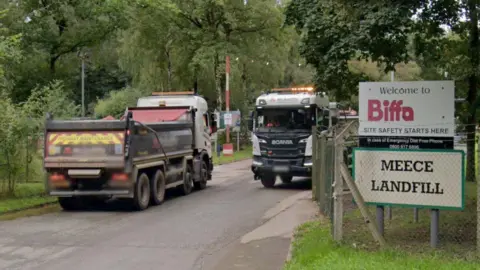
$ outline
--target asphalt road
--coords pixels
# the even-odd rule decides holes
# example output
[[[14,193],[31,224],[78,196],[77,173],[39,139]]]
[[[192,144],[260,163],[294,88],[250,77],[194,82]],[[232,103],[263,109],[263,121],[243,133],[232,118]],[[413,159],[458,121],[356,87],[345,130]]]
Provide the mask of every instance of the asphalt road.
[[[163,205],[150,208],[143,212],[128,212],[115,205],[100,211],[78,212],[62,212],[10,221],[0,222],[0,269],[70,270],[149,269],[183,270],[196,269],[281,269],[290,242],[284,238],[267,238],[245,244],[240,243],[241,238],[273,217],[265,217],[265,213],[286,198],[305,190],[309,184],[305,182],[297,182],[287,186],[282,185],[272,190],[264,189],[258,181],[252,181],[253,177],[249,169],[250,160],[217,167],[208,188],[183,197],[173,195]]]

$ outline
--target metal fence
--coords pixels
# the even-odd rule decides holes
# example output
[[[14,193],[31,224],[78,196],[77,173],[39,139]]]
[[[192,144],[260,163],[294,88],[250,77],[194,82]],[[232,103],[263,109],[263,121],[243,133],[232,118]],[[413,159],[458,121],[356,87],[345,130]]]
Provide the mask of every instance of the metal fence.
[[[352,153],[354,148],[358,146],[358,138],[357,133],[358,123],[352,122],[343,122],[327,132],[320,133],[315,130],[313,141],[313,159],[312,196],[318,203],[321,213],[330,219],[332,226],[332,237],[337,240],[353,246],[370,250],[374,250],[384,245],[390,246],[418,253],[429,251],[433,247],[444,251],[454,256],[468,259],[477,258],[477,238],[478,215],[480,211],[480,203],[477,208],[478,191],[476,182],[464,182],[464,210],[454,209],[431,209],[425,206],[416,208],[394,205],[374,205],[366,203],[371,197],[364,187],[353,180],[352,173]],[[458,179],[458,172],[467,167],[459,169],[459,163],[452,162],[447,157],[437,156],[438,162],[445,172],[443,179]],[[447,200],[458,201],[460,194],[459,185],[447,181],[442,189]],[[478,176],[478,161],[480,161],[480,152],[476,149],[477,163],[474,174]],[[362,157],[362,163],[367,164],[373,162],[368,155]],[[402,158],[407,160],[414,159],[406,152]],[[410,182],[414,181],[421,182],[421,179],[406,179]],[[421,189],[423,184],[415,184],[417,189]],[[443,201],[431,205],[436,205],[449,202]],[[462,144],[456,144],[457,148],[462,148]],[[432,191],[441,187],[437,187],[431,187]]]

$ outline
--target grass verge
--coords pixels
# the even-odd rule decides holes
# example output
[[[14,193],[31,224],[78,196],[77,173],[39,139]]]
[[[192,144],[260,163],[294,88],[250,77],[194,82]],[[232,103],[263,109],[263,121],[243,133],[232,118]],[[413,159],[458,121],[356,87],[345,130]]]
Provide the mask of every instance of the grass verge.
[[[216,153],[213,153],[213,162],[216,166],[217,165],[225,164],[233,162],[247,159],[252,158],[252,147],[247,147],[242,150],[239,151],[235,151],[233,155],[231,156],[223,156],[223,154],[222,153],[220,157],[217,157]]]
[[[466,183],[465,189],[466,202],[464,211],[440,211],[439,238],[439,248],[435,250],[436,254],[443,253],[442,257],[459,258],[467,260],[471,260],[475,259],[476,244],[476,224],[477,220],[476,205],[476,183]],[[390,247],[403,250],[412,253],[428,253],[433,252],[429,245],[430,237],[430,213],[429,209],[419,209],[419,218],[417,223],[414,219],[414,212],[412,208],[392,208],[392,219],[390,220],[385,216],[385,238],[387,243]],[[374,241],[368,229],[360,212],[357,208],[353,207],[344,215],[344,241],[349,245],[354,245],[366,250],[377,250],[378,246]],[[376,211],[374,206],[369,206],[370,213],[374,216]]]
[[[304,224],[297,229],[293,245],[292,258],[285,266],[284,270],[316,270],[323,269],[334,270],[363,269],[388,270],[393,269],[397,270],[426,269],[444,270],[457,269],[480,269],[480,263],[467,261],[444,256],[442,252],[426,252],[421,254],[402,251],[391,248],[374,252],[353,247],[352,245],[340,245],[335,243],[332,239],[330,225],[328,221],[320,221],[318,220]]]
[[[12,219],[19,217],[33,215],[37,212],[37,214],[45,213],[46,209],[51,210],[51,204],[56,203],[56,198],[47,196],[46,197],[43,183],[21,183],[17,185],[14,195],[13,196],[5,197],[0,197],[0,220]]]

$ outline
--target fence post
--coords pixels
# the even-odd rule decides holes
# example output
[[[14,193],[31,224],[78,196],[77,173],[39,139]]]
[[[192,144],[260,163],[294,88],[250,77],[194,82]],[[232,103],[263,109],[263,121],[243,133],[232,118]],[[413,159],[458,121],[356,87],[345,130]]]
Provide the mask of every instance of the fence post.
[[[327,205],[330,201],[326,199],[326,174],[327,170],[326,165],[326,137],[321,134],[317,141],[318,157],[317,167],[320,168],[317,170],[318,184],[318,188],[317,186],[318,191],[317,193],[319,198],[318,199],[320,203],[320,208],[323,214],[326,214]]]
[[[477,253],[480,257],[480,184],[477,183],[477,244]],[[480,148],[478,149],[476,149],[478,158],[477,160],[480,161]],[[477,167],[480,172],[480,163],[477,163]]]
[[[319,202],[319,199],[317,195],[318,183],[317,171],[318,171],[317,157],[318,153],[317,141],[316,130],[316,126],[312,126],[312,173],[311,177],[312,191],[312,197],[315,201]]]
[[[343,180],[340,169],[343,161],[343,144],[344,140],[342,135],[338,137],[334,136],[334,146],[335,150],[334,155],[334,170],[334,210],[333,220],[334,228],[334,241],[341,241],[343,237]]]

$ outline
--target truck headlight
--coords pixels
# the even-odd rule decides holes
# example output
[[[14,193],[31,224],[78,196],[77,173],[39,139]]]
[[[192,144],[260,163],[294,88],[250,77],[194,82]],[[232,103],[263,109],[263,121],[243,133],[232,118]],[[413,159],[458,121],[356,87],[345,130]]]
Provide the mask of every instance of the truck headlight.
[[[258,142],[261,143],[265,143],[266,145],[267,141],[264,139],[260,139],[259,137]]]
[[[311,167],[313,165],[312,158],[313,157],[305,157],[304,162],[304,166],[307,167]]]
[[[303,100],[302,98],[301,104],[310,104],[310,98],[304,98]]]
[[[298,142],[301,143],[307,143],[308,138],[304,138],[306,139],[302,139]]]

